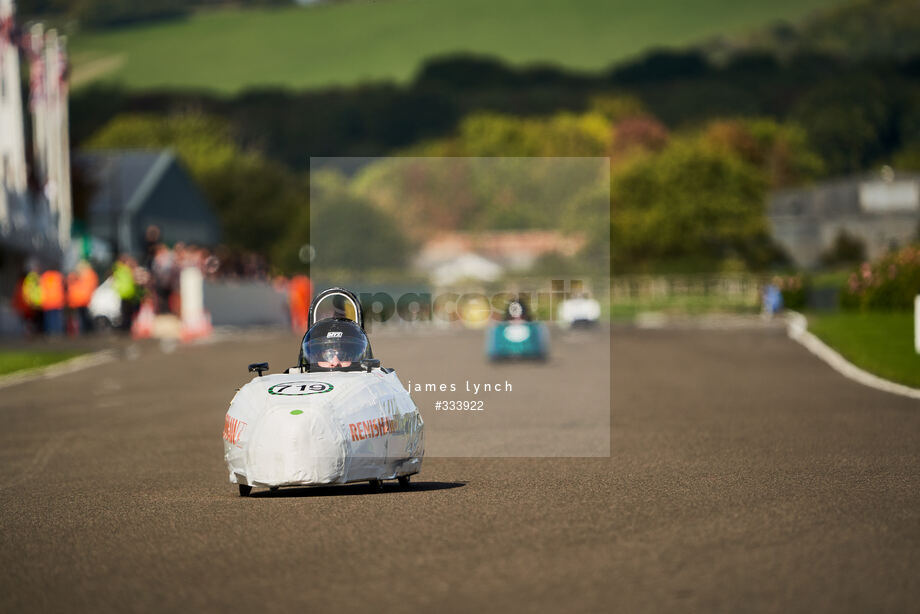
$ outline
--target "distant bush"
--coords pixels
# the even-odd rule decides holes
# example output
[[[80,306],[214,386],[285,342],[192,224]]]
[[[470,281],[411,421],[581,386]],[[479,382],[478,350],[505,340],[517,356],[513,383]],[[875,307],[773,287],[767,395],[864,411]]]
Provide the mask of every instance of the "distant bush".
[[[316,251],[315,260],[310,264],[324,270],[344,270],[354,272],[378,269],[402,269],[407,265],[412,245],[394,218],[376,207],[371,202],[344,189],[340,178],[319,174],[314,178],[311,223],[322,231],[311,234],[310,239]]]
[[[672,140],[660,153],[639,155],[613,168],[611,176],[612,268],[622,270],[641,270],[649,263],[677,260],[698,259],[719,262],[729,258],[742,260],[753,270],[770,263],[773,255],[764,208],[765,195],[768,185],[763,172],[731,151],[713,146],[704,140],[686,137]]]
[[[830,267],[837,265],[851,265],[856,264],[865,259],[865,246],[862,240],[843,229],[841,229],[836,236],[834,242],[831,247],[822,254],[821,260],[824,265]]]
[[[776,277],[772,282],[777,285],[781,292],[783,300],[783,306],[787,309],[800,310],[805,308],[808,303],[808,297],[811,285],[810,279],[802,274],[799,274],[786,277]]]
[[[898,251],[890,253],[873,263],[866,262],[861,265],[858,270],[850,275],[841,293],[841,306],[850,309],[873,310],[908,310],[912,308],[915,296],[920,292],[920,245],[906,247]]]
[[[616,67],[611,72],[611,79],[619,85],[627,85],[658,81],[665,79],[676,78],[686,79],[705,74],[710,67],[703,53],[695,49],[681,50],[658,49],[650,52],[639,59],[630,63]]]

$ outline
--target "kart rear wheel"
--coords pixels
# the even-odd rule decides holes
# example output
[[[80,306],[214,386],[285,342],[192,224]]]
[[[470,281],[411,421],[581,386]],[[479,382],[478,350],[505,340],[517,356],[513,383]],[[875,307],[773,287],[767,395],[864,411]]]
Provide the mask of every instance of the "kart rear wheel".
[[[374,493],[382,492],[383,488],[383,482],[378,479],[369,480],[369,490]]]
[[[404,489],[408,489],[410,486],[410,481],[411,475],[403,475],[398,477],[398,482],[400,486]]]
[[[238,484],[239,488],[239,493],[241,497],[247,497],[251,494],[252,486],[250,485],[242,484]]]

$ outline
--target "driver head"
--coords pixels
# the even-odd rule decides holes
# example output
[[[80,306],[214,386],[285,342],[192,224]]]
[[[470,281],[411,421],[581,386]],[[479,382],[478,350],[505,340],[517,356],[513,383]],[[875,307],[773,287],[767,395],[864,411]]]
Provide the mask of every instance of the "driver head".
[[[332,317],[317,321],[305,334],[301,344],[300,366],[310,371],[342,371],[359,370],[361,361],[369,356],[369,342],[363,330],[353,320]]]
[[[510,301],[507,306],[505,315],[505,319],[514,321],[517,320],[530,320],[530,314],[525,302],[524,302],[523,298],[517,298]]]

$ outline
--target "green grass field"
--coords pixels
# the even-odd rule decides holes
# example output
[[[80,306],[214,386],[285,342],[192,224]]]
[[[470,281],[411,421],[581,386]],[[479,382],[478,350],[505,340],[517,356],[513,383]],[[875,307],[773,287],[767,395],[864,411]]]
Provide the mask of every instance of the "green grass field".
[[[809,330],[858,366],[881,377],[920,389],[920,356],[914,350],[913,313],[822,313],[808,315]]]
[[[408,80],[427,57],[458,52],[472,52],[497,56],[516,64],[550,63],[581,70],[597,70],[653,47],[686,45],[718,34],[738,34],[779,19],[794,21],[819,8],[841,4],[843,0],[776,0],[756,3],[731,0],[659,0],[655,2],[630,0],[405,0],[357,1],[315,6],[244,10],[234,9],[203,11],[183,20],[95,33],[76,33],[71,40],[75,87],[100,79],[118,82],[135,89],[165,86],[219,90],[228,93],[253,86],[280,85],[298,88],[353,84],[369,80]]]
[[[4,375],[10,373],[27,369],[31,369],[45,366],[66,360],[78,356],[80,352],[41,351],[12,351],[2,350],[0,353],[0,375]]]

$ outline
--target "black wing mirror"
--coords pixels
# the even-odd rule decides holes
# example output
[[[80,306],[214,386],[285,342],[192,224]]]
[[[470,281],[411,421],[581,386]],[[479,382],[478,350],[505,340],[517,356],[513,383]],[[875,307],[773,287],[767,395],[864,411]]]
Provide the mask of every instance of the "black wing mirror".
[[[374,368],[379,368],[381,363],[379,359],[365,359],[360,362],[362,368],[366,370],[368,373]]]
[[[268,371],[269,367],[269,363],[265,362],[260,363],[253,363],[248,366],[248,372],[257,372],[259,377],[262,377],[263,372]]]

